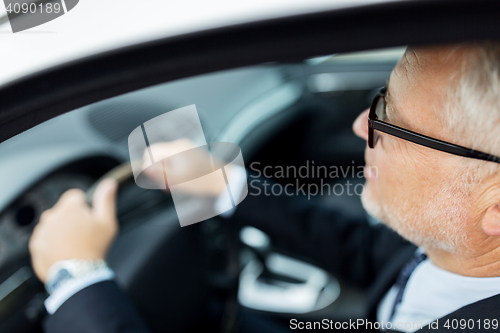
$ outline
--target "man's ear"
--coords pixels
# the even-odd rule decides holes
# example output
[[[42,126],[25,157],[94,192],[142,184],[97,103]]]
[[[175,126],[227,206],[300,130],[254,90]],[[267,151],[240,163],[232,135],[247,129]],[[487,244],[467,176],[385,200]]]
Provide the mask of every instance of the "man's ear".
[[[490,236],[500,236],[500,203],[495,203],[490,206],[486,211],[481,222],[482,231],[486,234]]]

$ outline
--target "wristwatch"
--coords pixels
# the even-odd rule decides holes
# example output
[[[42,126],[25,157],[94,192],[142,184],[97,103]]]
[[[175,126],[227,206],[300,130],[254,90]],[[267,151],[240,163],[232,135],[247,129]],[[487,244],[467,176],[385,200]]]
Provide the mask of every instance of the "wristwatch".
[[[77,278],[83,277],[99,271],[107,270],[108,267],[105,261],[101,259],[97,260],[69,259],[71,260],[63,260],[57,262],[50,267],[45,284],[45,288],[49,294],[53,294],[56,289]]]

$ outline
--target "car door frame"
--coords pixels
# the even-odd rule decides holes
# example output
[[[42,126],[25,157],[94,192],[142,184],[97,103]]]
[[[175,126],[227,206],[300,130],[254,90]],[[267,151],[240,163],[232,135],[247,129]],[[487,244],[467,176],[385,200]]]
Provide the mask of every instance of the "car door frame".
[[[159,83],[210,72],[269,62],[290,62],[310,57],[327,54],[406,45],[420,45],[500,38],[500,30],[496,21],[500,14],[500,2],[493,0],[419,0],[415,1],[399,1],[299,15],[253,22],[160,39],[94,55],[31,74],[0,87],[0,143],[47,120],[85,105]]]

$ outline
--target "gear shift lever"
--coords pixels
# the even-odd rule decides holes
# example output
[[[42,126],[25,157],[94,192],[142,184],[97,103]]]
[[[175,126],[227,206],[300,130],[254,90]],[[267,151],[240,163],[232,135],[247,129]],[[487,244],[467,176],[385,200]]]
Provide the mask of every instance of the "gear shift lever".
[[[271,251],[271,242],[269,236],[263,232],[258,229],[251,227],[246,226],[242,229],[240,233],[240,238],[242,242],[253,250],[260,261],[265,265],[265,261],[267,257]]]
[[[271,243],[269,236],[260,230],[252,227],[247,226],[242,229],[240,233],[240,238],[243,243],[252,249],[257,258],[262,264],[263,271],[260,275],[261,277],[266,278],[272,277],[276,278],[277,276],[271,272],[266,264],[267,259],[271,253],[272,248]]]
[[[282,313],[304,313],[323,308],[334,302],[340,294],[340,287],[338,281],[323,270],[305,262],[274,252],[269,236],[254,227],[244,227],[240,233],[240,240],[252,250],[255,256],[246,264],[240,275],[238,295],[239,302],[244,306],[252,309]]]

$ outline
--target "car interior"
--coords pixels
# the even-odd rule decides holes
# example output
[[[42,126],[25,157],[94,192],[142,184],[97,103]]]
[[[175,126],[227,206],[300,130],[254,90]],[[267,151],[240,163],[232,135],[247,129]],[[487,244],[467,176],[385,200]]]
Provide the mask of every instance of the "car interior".
[[[47,293],[32,271],[28,246],[29,238],[43,211],[53,206],[64,191],[74,187],[88,192],[102,176],[129,161],[127,138],[134,129],[152,118],[188,105],[196,105],[206,142],[230,142],[239,145],[248,172],[261,172],[283,166],[300,168],[305,165],[348,167],[362,166],[366,143],[352,134],[351,125],[356,116],[370,105],[371,100],[384,84],[406,46],[500,38],[498,26],[499,1],[453,1],[399,1],[264,20],[149,41],[63,63],[0,86],[0,332],[41,332]],[[312,259],[297,253],[284,253],[264,231],[247,226],[237,226],[224,216],[218,216],[184,227],[180,226],[172,196],[160,190],[145,190],[130,182],[120,187],[117,203],[120,231],[106,259],[116,274],[116,279],[153,332],[236,332],[260,321],[285,324],[292,318],[304,321],[322,319],[343,320],[357,317],[365,304],[365,290],[328,272]],[[315,195],[308,199],[339,208],[355,217],[377,223],[365,216],[357,195]],[[349,173],[340,177],[302,177],[297,184],[292,177],[272,177],[271,182],[289,185],[359,182],[364,180]],[[254,193],[249,179],[249,197]]]
[[[90,104],[49,120],[0,144],[0,254],[0,332],[39,332],[45,311],[43,304],[48,295],[31,268],[28,247],[28,240],[43,211],[53,206],[64,191],[73,188],[87,190],[108,171],[129,161],[128,136],[138,126],[150,119],[187,105],[196,105],[207,142],[232,142],[240,147],[247,169],[263,172],[265,167],[335,166],[346,169],[364,165],[363,156],[366,143],[353,134],[351,126],[357,115],[368,107],[373,97],[385,83],[406,47],[329,55],[290,62],[274,62],[214,72],[166,82]],[[171,332],[233,332],[248,317],[286,323],[292,318],[303,320],[324,319],[341,320],[359,317],[364,305],[365,290],[329,273],[308,258],[298,254],[282,253],[263,231],[248,226],[236,227],[221,215],[186,227],[180,227],[171,194],[160,190],[145,190],[130,182],[120,187],[117,203],[120,232],[109,253],[107,261],[116,274],[116,279],[137,308],[153,332],[164,332],[167,326]],[[337,207],[360,219],[367,219],[357,194],[314,195],[308,199]],[[340,177],[302,177],[296,181],[293,177],[268,177],[270,181],[282,184],[361,183],[364,179],[348,174]]]

